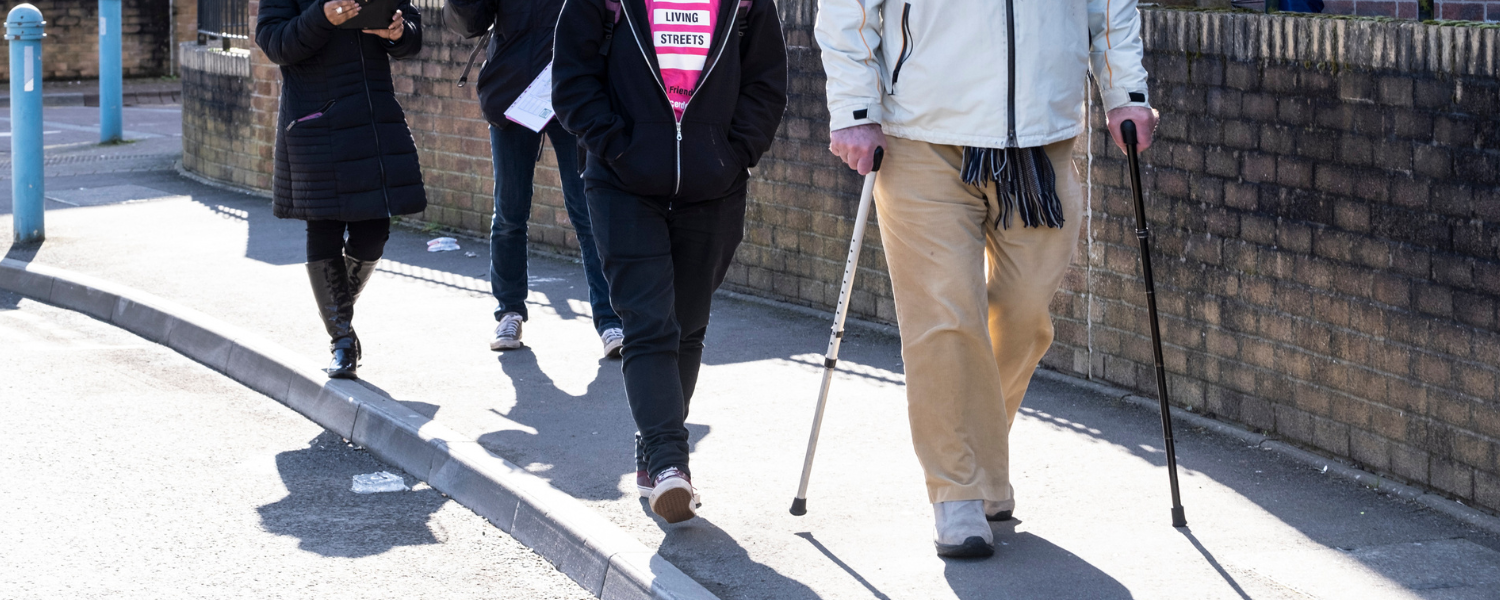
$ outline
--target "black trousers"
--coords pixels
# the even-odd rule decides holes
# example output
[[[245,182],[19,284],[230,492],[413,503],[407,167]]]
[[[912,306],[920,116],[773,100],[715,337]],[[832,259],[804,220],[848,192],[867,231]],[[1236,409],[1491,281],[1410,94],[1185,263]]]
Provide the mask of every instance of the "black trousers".
[[[347,255],[362,261],[375,261],[382,257],[384,247],[389,237],[391,222],[389,218],[350,222],[334,220],[309,220],[306,225],[307,237],[307,261],[312,262],[343,257]]]
[[[600,187],[590,188],[587,195],[596,244],[610,289],[611,304],[622,320],[624,339],[622,368],[628,400],[641,438],[640,447],[645,463],[636,465],[653,476],[672,466],[688,472],[689,435],[685,422],[698,377],[713,295],[724,279],[743,234],[746,189],[741,184],[730,196],[689,204],[667,202]]]

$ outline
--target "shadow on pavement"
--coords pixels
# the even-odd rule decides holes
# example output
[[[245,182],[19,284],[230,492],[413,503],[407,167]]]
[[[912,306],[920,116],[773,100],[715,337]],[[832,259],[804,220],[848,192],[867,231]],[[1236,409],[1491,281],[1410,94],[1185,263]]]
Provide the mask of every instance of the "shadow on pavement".
[[[801,532],[794,535],[806,540],[828,559],[858,582],[878,600],[892,600],[888,595],[882,592],[872,584],[863,576],[838,557],[820,542],[816,540],[812,532]]]
[[[491,408],[492,413],[513,423],[512,427],[483,434],[478,439],[481,445],[549,480],[553,486],[577,498],[585,500],[617,500],[627,496],[618,487],[621,475],[634,473],[633,441],[635,428],[623,390],[618,361],[600,358],[596,362],[596,370],[583,394],[575,395],[562,390],[538,363],[536,355],[528,348],[499,353],[497,360],[503,372],[515,387],[516,403],[505,414]],[[580,453],[580,438],[597,436],[622,442],[609,445],[611,451],[605,455]],[[689,423],[689,452],[712,430],[709,426]]]
[[[429,488],[406,492],[356,494],[350,490],[353,475],[392,469],[365,452],[355,450],[334,433],[322,432],[304,449],[279,453],[276,457],[277,468],[288,493],[285,498],[257,509],[266,532],[299,538],[299,548],[322,556],[352,558],[381,554],[395,547],[434,544],[440,541],[429,525],[429,517],[449,501],[436,490]],[[416,481],[408,475],[403,474],[409,486]]]
[[[1453,523],[1427,508],[1389,500],[1372,490],[1321,474],[1310,467],[1245,443],[1219,441],[1218,435],[1177,420],[1177,461],[1182,474],[1192,471],[1226,487],[1316,543],[1360,561],[1365,567],[1399,585],[1411,585],[1409,574],[1370,559],[1368,555],[1349,550],[1452,537]],[[1167,527],[1169,513],[1168,484],[1159,413],[1126,404],[1122,401],[1058,382],[1036,378],[1020,415],[1118,447],[1156,467],[1161,480],[1142,483],[1161,486],[1161,505],[1142,507],[1144,518],[1158,518]],[[1228,585],[1242,597],[1248,597],[1240,584],[1189,529],[1179,530]],[[1463,526],[1463,539],[1493,550],[1500,550],[1500,539]],[[1186,487],[1182,501],[1189,521],[1214,507],[1198,503]],[[1349,507],[1358,507],[1360,519],[1392,525],[1377,528],[1352,525]],[[1443,584],[1460,589],[1474,584],[1457,574]]]
[[[668,524],[652,512],[646,498],[639,498],[641,509],[666,535],[657,551],[661,556],[678,565],[697,560],[703,555],[713,555],[716,561],[734,565],[735,569],[693,575],[697,581],[712,592],[723,597],[745,597],[725,595],[730,592],[743,592],[747,590],[763,590],[773,593],[776,600],[815,600],[821,597],[801,582],[782,575],[771,567],[754,561],[743,547],[729,534],[702,516],[677,524]],[[735,581],[725,580],[731,572]]]
[[[1132,594],[1118,581],[1072,553],[1030,532],[1016,532],[1020,519],[991,524],[997,545],[994,558],[976,560],[962,559],[944,559],[944,575],[955,596],[962,600],[986,600],[1012,598],[1074,598],[1096,600],[1116,600],[1133,598]],[[1032,577],[1006,576],[1015,573],[1054,573],[1067,576],[1053,577]]]

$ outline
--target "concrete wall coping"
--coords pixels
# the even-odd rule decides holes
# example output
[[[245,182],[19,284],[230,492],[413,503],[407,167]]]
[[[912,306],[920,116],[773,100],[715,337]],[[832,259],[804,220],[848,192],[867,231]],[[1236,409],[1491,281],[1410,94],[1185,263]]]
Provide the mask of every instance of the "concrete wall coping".
[[[1153,51],[1215,56],[1240,61],[1283,61],[1324,65],[1336,68],[1362,68],[1387,71],[1492,77],[1500,73],[1500,27],[1466,22],[1425,22],[1284,13],[1270,15],[1242,12],[1142,9],[1145,46]]]
[[[250,51],[245,49],[231,49],[226,51],[216,46],[200,45],[195,42],[183,42],[179,44],[182,69],[227,76],[250,77]]]
[[[304,358],[257,335],[167,299],[92,276],[11,259],[0,259],[0,289],[89,315],[166,346],[276,400],[438,489],[541,555],[593,595],[604,600],[716,600],[716,596],[652,550],[574,498],[514,464],[492,454],[477,443],[354,380],[330,380]]]

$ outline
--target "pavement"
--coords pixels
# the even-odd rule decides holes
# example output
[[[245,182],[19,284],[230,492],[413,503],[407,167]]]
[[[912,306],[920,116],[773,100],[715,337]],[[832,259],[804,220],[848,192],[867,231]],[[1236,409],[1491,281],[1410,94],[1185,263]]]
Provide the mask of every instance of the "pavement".
[[[5,365],[0,391],[10,427],[0,455],[12,479],[0,492],[0,592],[4,598],[201,598],[224,597],[360,599],[414,597],[582,600],[591,595],[526,547],[430,487],[407,476],[408,491],[359,495],[351,491],[352,476],[391,469],[380,461],[288,409],[171,350],[84,315],[0,291],[0,363]]]
[[[123,80],[122,85],[122,104],[126,106],[147,105],[173,105],[181,103],[181,84],[178,78],[138,78]],[[100,106],[99,84],[97,79],[64,81],[44,81],[42,90],[44,106],[79,106],[96,107]],[[9,107],[10,97],[9,86],[0,91],[0,108]]]
[[[393,233],[379,275],[362,299],[355,319],[365,346],[364,383],[550,482],[609,520],[723,598],[1495,598],[1500,587],[1500,538],[1421,504],[1365,488],[1241,439],[1178,421],[1177,448],[1189,529],[1170,528],[1158,415],[1137,405],[1057,377],[1037,378],[1012,433],[1012,457],[1018,501],[1017,520],[996,525],[997,557],[987,561],[946,561],[931,553],[931,510],[910,445],[898,340],[881,328],[854,328],[846,338],[812,481],[807,517],[786,514],[799,475],[829,320],[788,308],[728,297],[717,299],[691,424],[694,474],[706,502],[698,519],[672,526],[653,518],[632,487],[631,425],[617,362],[602,359],[589,319],[581,267],[573,261],[533,256],[527,349],[498,355],[484,346],[493,325],[484,242],[463,238],[458,252],[426,253],[425,242],[435,234],[403,228]],[[72,174],[61,164],[48,181],[47,241],[39,247],[5,247],[6,257],[93,275],[158,295],[262,335],[313,365],[326,363],[326,347],[306,283],[301,223],[274,219],[267,199],[198,184],[166,169]],[[9,185],[0,191],[0,214],[9,213]],[[9,219],[0,219],[0,240],[10,240]]]

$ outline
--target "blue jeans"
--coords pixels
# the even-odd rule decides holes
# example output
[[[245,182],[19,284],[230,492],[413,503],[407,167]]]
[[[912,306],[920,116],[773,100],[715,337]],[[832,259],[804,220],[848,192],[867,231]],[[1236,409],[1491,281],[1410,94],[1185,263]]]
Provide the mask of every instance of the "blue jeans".
[[[502,128],[490,127],[494,175],[494,209],[490,239],[490,274],[492,293],[498,302],[494,314],[497,321],[507,312],[516,312],[525,319],[529,316],[525,302],[528,292],[527,253],[527,224],[531,211],[534,172],[541,148],[542,134],[517,124]],[[582,180],[578,173],[576,139],[554,119],[543,131],[552,141],[564,194],[564,203],[579,242],[596,332],[620,326],[620,319],[611,307],[608,284],[601,270],[600,259],[595,246]]]

